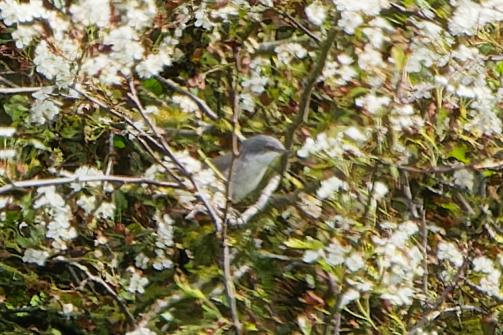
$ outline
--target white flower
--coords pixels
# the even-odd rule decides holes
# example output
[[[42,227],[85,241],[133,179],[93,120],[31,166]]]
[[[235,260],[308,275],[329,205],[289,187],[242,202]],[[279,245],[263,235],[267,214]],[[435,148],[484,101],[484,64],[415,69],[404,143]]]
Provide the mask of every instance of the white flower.
[[[242,87],[251,90],[253,93],[260,94],[265,91],[265,85],[268,83],[269,79],[268,77],[261,77],[259,74],[253,73],[250,79],[246,80],[241,83]]]
[[[375,114],[382,110],[385,107],[389,105],[390,101],[391,101],[389,97],[378,97],[372,94],[368,94],[368,95],[361,97],[357,98],[355,101],[356,106],[360,107],[364,109],[368,112],[372,114]]]
[[[354,252],[356,253],[352,253],[346,260],[345,263],[348,270],[352,272],[356,272],[357,271],[365,266],[365,263],[360,253]]]
[[[253,112],[255,108],[255,102],[252,95],[248,93],[241,93],[239,96],[240,102],[240,106],[242,110],[250,112]]]
[[[186,150],[179,152],[174,152],[175,157],[182,166],[190,173],[195,173],[199,172],[202,168],[202,163],[197,160],[191,157],[189,152]],[[169,168],[170,167],[175,167],[175,164],[168,159],[170,158],[165,157],[165,159],[168,163]]]
[[[474,183],[474,177],[473,173],[470,172],[465,169],[461,169],[463,170],[458,170],[454,172],[453,177],[453,182],[458,186],[472,190]]]
[[[141,327],[133,331],[125,333],[127,334],[125,335],[156,335],[156,333],[147,328],[143,327]]]
[[[66,304],[63,304],[62,306],[62,310],[61,314],[68,316],[72,314],[74,310],[74,305],[70,303]]]
[[[327,9],[326,9],[318,3],[317,2],[313,2],[312,4],[307,7],[306,6],[305,12],[307,16],[309,21],[315,25],[319,26],[322,25],[326,17],[326,15]]]
[[[77,177],[90,177],[94,176],[99,177],[103,176],[103,172],[93,167],[86,166],[82,166],[75,170],[74,176]],[[101,183],[98,181],[99,182],[77,183],[73,183],[72,182],[71,187],[74,191],[78,191],[82,189],[83,185],[86,186],[94,187],[98,187]]]
[[[373,186],[373,197],[377,200],[381,200],[389,191],[388,187],[383,183],[381,182],[375,182]]]
[[[22,259],[24,263],[35,263],[39,265],[40,266],[44,266],[46,261],[49,256],[48,252],[30,248],[26,249]]]
[[[145,114],[158,114],[159,112],[159,110],[157,106],[151,105],[150,106],[146,106],[145,109]]]
[[[482,256],[478,257],[473,260],[472,259],[473,269],[474,271],[489,274],[494,271],[494,265],[493,261],[486,257]]]
[[[161,219],[158,213],[156,216],[157,226],[157,232],[158,238],[156,244],[157,248],[165,249],[166,247],[170,247],[174,245],[173,237],[174,232],[173,225],[174,222],[168,214],[164,214]]]
[[[33,206],[36,210],[37,209],[43,206],[48,205],[53,208],[57,209],[65,207],[65,202],[63,198],[59,194],[55,192],[56,190],[55,186],[46,186],[37,188],[37,193],[40,197],[35,202]]]
[[[164,66],[168,66],[172,65],[172,59],[168,54],[164,53],[159,53],[157,54],[152,54],[148,55],[147,59],[141,62],[137,65],[135,69],[141,78],[146,79],[156,75],[160,73]]]
[[[59,114],[59,109],[52,101],[48,100],[38,100],[33,103],[30,112],[31,112],[30,117],[31,122],[41,125],[45,124],[48,121],[52,121],[55,117],[55,116]]]
[[[88,197],[84,195],[81,195],[81,196],[77,202],[77,206],[78,205],[88,214],[90,214],[95,208],[96,202],[96,198],[93,196]]]
[[[166,257],[164,250],[160,249],[156,250],[157,257],[154,261],[153,265],[152,265],[154,269],[160,271],[164,269],[169,269],[173,268],[173,263],[170,259]]]
[[[6,160],[9,159],[15,158],[16,154],[16,150],[14,149],[6,149],[4,150],[0,150],[0,159]]]
[[[344,11],[346,12],[342,12],[341,17],[338,22],[338,26],[344,29],[345,32],[350,35],[354,34],[356,28],[360,26],[363,22],[363,19],[358,13],[354,12]]]
[[[319,250],[305,250],[304,253],[303,257],[303,261],[307,263],[312,263],[322,256],[323,252],[320,248]]]
[[[12,137],[16,132],[16,128],[8,127],[0,127],[0,137]]]
[[[317,194],[318,198],[323,199],[329,198],[330,199],[334,199],[335,197],[335,193],[341,190],[346,190],[349,188],[346,182],[345,182],[334,176],[321,182],[321,187],[317,190]]]
[[[340,308],[342,308],[344,307],[351,302],[355,300],[360,298],[360,294],[357,290],[353,289],[348,289],[342,296],[340,302]]]
[[[402,287],[398,288],[394,286],[389,286],[385,288],[386,292],[381,295],[381,299],[389,300],[391,304],[399,306],[406,305],[411,305],[413,301],[414,292],[412,288],[408,287]]]
[[[109,2],[105,0],[82,0],[77,4],[72,4],[70,8],[71,16],[74,22],[82,23],[85,26],[95,25],[98,27],[105,27],[110,24],[111,14],[110,10],[111,6]]]
[[[115,207],[116,206],[112,203],[103,202],[100,206],[96,211],[95,215],[100,215],[104,218],[113,219],[114,217]]]
[[[136,256],[135,259],[135,266],[142,269],[147,269],[150,259],[142,252]]]
[[[339,11],[358,11],[370,16],[375,16],[380,13],[381,9],[385,9],[390,7],[390,0],[367,0],[363,1],[345,0],[333,0],[334,3]]]
[[[347,257],[347,254],[350,252],[351,248],[350,246],[344,247],[341,246],[337,240],[333,240],[331,244],[330,243],[328,247],[326,247],[326,251],[328,255],[326,260],[330,265],[335,266],[339,265],[344,263]]]
[[[343,133],[350,139],[356,142],[364,142],[368,139],[367,138],[358,128],[354,127],[350,127]]]
[[[451,262],[458,267],[462,266],[463,260],[463,256],[461,253],[454,244],[450,243],[442,243],[444,242],[440,243],[439,242],[437,256],[439,260],[447,260]]]
[[[130,280],[129,287],[128,285],[127,290],[132,293],[133,293],[137,292],[141,294],[145,293],[145,291],[144,287],[148,285],[149,281],[147,278],[139,276],[141,275],[135,272],[132,276]]]
[[[24,26],[26,25],[18,25],[17,29],[16,30],[12,32],[12,37],[16,42],[16,47],[20,49],[21,49],[29,45],[34,38],[39,36],[40,34],[40,26],[36,25]]]
[[[174,95],[172,98],[173,102],[179,105],[182,112],[186,113],[190,113],[199,112],[199,108],[196,103],[186,96],[178,95]]]

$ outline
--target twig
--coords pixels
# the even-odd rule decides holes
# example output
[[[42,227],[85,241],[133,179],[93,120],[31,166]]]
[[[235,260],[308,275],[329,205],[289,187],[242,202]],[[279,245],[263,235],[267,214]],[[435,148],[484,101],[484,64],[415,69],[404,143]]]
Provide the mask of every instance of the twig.
[[[91,281],[99,284],[103,286],[110,296],[116,301],[119,306],[121,310],[125,315],[128,322],[129,327],[133,330],[136,326],[136,322],[133,315],[129,311],[124,303],[118,296],[115,292],[104,280],[99,277],[95,276],[90,272],[88,268],[78,263],[66,258],[62,256],[59,256],[53,259],[56,261],[64,262],[81,270],[87,277]]]
[[[459,313],[463,311],[469,311],[474,312],[478,314],[488,314],[484,310],[479,307],[468,305],[464,305],[466,306],[458,306],[450,308],[446,308],[443,310],[438,312],[438,314],[434,316],[429,320],[432,321],[439,318],[440,317],[444,314],[455,313]]]
[[[305,86],[300,97],[300,104],[298,113],[294,121],[288,129],[285,138],[284,147],[288,150],[292,147],[293,141],[294,133],[303,122],[307,121],[309,113],[312,90],[324,67],[328,54],[329,50],[333,44],[337,35],[338,25],[334,23],[329,31],[326,39],[321,46],[319,57],[309,75]],[[286,170],[286,164],[285,162],[284,167],[283,171]]]
[[[457,273],[451,282],[444,290],[441,295],[436,301],[436,302],[424,311],[423,315],[419,321],[412,327],[408,334],[409,335],[413,335],[422,328],[423,328],[425,324],[429,321],[431,311],[437,311],[442,304],[453,289],[457,286],[459,281],[462,277],[465,270],[470,262],[468,258],[465,258],[462,264]]]
[[[481,287],[477,285],[469,280],[466,280],[466,283],[470,288],[479,293],[487,296],[496,301],[497,303],[502,304],[503,304],[503,298],[493,294],[492,293],[485,290]]]
[[[143,178],[116,176],[74,176],[70,177],[47,179],[37,179],[22,181],[16,181],[4,186],[0,187],[0,195],[15,189],[19,189],[55,185],[59,185],[73,183],[102,182],[115,182],[127,184],[139,184],[143,183],[168,188],[181,188],[182,186],[177,183],[166,182]]]
[[[27,93],[31,93],[36,92],[46,87],[20,87],[18,88],[0,88],[0,94],[10,94]]]
[[[395,165],[393,163],[382,160],[378,160],[383,164],[396,167],[398,169],[406,171],[415,173],[426,174],[443,173],[456,171],[465,169],[482,170],[499,170],[503,169],[503,161],[499,161],[484,163],[475,163],[463,165],[444,166],[436,167],[432,167],[424,169],[409,166]]]
[[[234,168],[235,162],[239,154],[237,146],[237,132],[240,109],[239,108],[239,99],[237,91],[237,74],[234,79],[229,73],[228,77],[231,96],[233,101],[233,114],[231,122],[233,127],[232,140],[232,156],[227,177],[226,192],[226,200],[227,198],[223,219],[222,241],[223,255],[223,266],[225,290],[231,313],[233,324],[237,335],[242,335],[241,324],[239,318],[234,290],[235,290],[233,279],[231,273],[228,228],[228,215],[232,202],[233,187],[232,179],[234,172]],[[234,55],[236,63],[236,67],[238,67],[239,57],[238,52],[234,51]]]
[[[137,95],[133,80],[130,80],[130,91],[131,91],[128,95],[132,101],[136,104],[140,113],[159,141],[164,151],[168,156],[175,164],[186,178],[188,178],[194,188],[196,192],[196,197],[204,204],[207,209],[212,220],[215,225],[217,231],[222,231],[222,221],[218,215],[216,214],[215,210],[204,196],[201,191],[199,186],[194,179],[192,175],[181,163],[176,157],[162,136],[158,132],[156,128],[151,121],[147,116],[143,107]]]
[[[407,202],[411,216],[412,219],[415,220],[419,218],[416,207],[413,200],[412,195],[410,188],[409,182],[408,175],[406,171],[402,169],[399,169],[400,177],[400,183],[402,187],[402,191]]]
[[[422,241],[423,263],[423,290],[426,297],[428,297],[428,257],[427,249],[428,243],[428,231],[426,223],[426,211],[423,205],[420,210],[421,214]]]
[[[305,27],[294,19],[291,15],[286,12],[280,11],[278,11],[280,15],[284,16],[282,17],[288,18],[294,27],[298,28],[317,43],[319,43],[321,42],[320,38],[315,35]]]
[[[175,91],[186,96],[190,99],[195,103],[196,103],[200,110],[213,120],[217,120],[218,118],[217,114],[212,111],[210,107],[206,103],[206,102],[196,96],[188,91],[182,88],[174,82],[172,80],[166,79],[160,76],[156,76],[155,78],[174,90]]]

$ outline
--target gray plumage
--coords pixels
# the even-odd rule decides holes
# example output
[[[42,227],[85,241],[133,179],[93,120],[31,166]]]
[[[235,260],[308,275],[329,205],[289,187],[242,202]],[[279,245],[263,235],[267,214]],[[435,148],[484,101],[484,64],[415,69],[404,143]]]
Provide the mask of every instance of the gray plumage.
[[[270,136],[262,135],[257,135],[246,140],[241,144],[240,155],[234,160],[233,173],[231,178],[232,198],[232,203],[237,204],[247,202],[253,199],[272,176],[275,166],[279,161],[279,157],[288,152],[280,141]],[[229,178],[229,170],[232,159],[232,154],[227,154],[211,160],[215,167],[222,173],[225,178]]]

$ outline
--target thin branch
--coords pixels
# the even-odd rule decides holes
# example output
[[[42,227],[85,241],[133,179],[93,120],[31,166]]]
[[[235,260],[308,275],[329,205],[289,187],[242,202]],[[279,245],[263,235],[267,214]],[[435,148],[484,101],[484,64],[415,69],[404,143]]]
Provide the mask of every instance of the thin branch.
[[[233,114],[231,122],[233,127],[232,140],[232,155],[227,178],[226,189],[226,200],[227,198],[223,219],[222,241],[223,257],[223,266],[225,290],[231,313],[233,324],[237,335],[241,335],[242,334],[235,296],[235,289],[233,279],[231,273],[228,228],[228,214],[232,203],[233,185],[232,180],[235,162],[239,154],[237,146],[237,132],[239,124],[239,116],[240,112],[239,105],[239,97],[237,91],[237,73],[234,78],[229,73],[228,80],[228,84],[231,89],[231,95],[233,102]],[[237,68],[239,65],[239,52],[234,49],[234,55]]]
[[[296,19],[286,12],[280,11],[278,11],[278,13],[289,20],[293,26],[304,32],[304,33],[312,39],[317,43],[320,43],[321,41],[319,37],[315,35],[309,30],[301,24],[295,20]]]
[[[66,258],[62,256],[59,256],[53,259],[56,261],[64,262],[81,270],[87,277],[91,281],[99,284],[103,286],[110,296],[116,301],[119,306],[121,310],[125,315],[128,322],[129,327],[133,330],[136,326],[136,322],[133,315],[129,311],[126,306],[126,305],[119,297],[115,292],[104,280],[99,277],[95,276],[91,273],[87,267],[76,262]]]
[[[469,280],[466,280],[466,283],[470,288],[479,293],[489,297],[490,298],[494,300],[499,304],[503,304],[503,298],[491,293],[479,286]]]
[[[455,313],[457,314],[463,311],[467,311],[472,312],[479,314],[486,314],[488,313],[479,307],[468,305],[464,305],[466,306],[458,306],[450,308],[446,308],[443,310],[438,312],[438,314],[433,316],[430,321],[434,321],[434,320],[439,318],[445,314]]]
[[[295,132],[302,123],[307,121],[309,113],[312,90],[324,67],[329,51],[333,44],[337,35],[338,25],[334,23],[329,31],[326,39],[321,46],[319,57],[307,79],[307,81],[303,91],[300,97],[300,102],[299,111],[294,121],[287,131],[284,145],[286,149],[290,149],[293,143],[293,139]]]
[[[44,87],[21,87],[17,88],[0,88],[0,94],[12,94],[27,93],[31,93],[36,92],[40,90],[46,88]]]
[[[160,76],[156,76],[155,78],[163,83],[167,86],[174,90],[174,91],[186,96],[194,102],[198,106],[200,110],[213,120],[217,120],[218,118],[217,114],[212,111],[210,107],[206,103],[206,102],[196,96],[188,91],[184,89],[171,80],[164,78]]]
[[[402,191],[407,202],[411,216],[412,219],[415,220],[419,218],[416,207],[413,200],[411,191],[409,183],[408,175],[406,171],[402,169],[399,169],[400,177],[400,183],[402,187]]]
[[[73,176],[69,177],[46,179],[37,179],[22,181],[11,182],[10,184],[0,187],[0,194],[2,194],[17,189],[37,187],[75,183],[100,182],[114,182],[126,184],[144,184],[142,183],[169,188],[181,188],[182,186],[177,183],[166,182],[153,180],[152,179],[118,176]]]
[[[420,210],[421,214],[422,241],[423,264],[423,290],[426,297],[428,297],[428,255],[427,251],[428,243],[428,231],[426,221],[426,211],[423,205]]]
[[[154,133],[156,137],[159,141],[164,151],[167,155],[175,164],[185,177],[189,179],[196,192],[196,197],[205,205],[212,220],[215,225],[217,231],[222,231],[222,219],[217,215],[215,210],[204,196],[201,191],[199,186],[194,179],[192,175],[175,156],[174,154],[162,136],[158,132],[156,128],[151,121],[147,116],[143,107],[139,99],[135,89],[134,82],[130,79],[130,91],[131,91],[128,95],[132,101],[136,104],[137,108],[147,124]]]
[[[426,323],[430,321],[430,313],[433,311],[438,311],[438,310],[447,297],[458,284],[470,262],[469,258],[465,258],[461,266],[455,276],[451,282],[444,290],[439,298],[435,302],[435,303],[428,308],[423,312],[423,316],[421,318],[411,329],[407,335],[413,335],[415,334],[426,325]]]
[[[378,160],[383,164],[396,167],[398,169],[409,172],[415,173],[426,174],[443,173],[452,172],[465,169],[482,170],[494,170],[498,171],[503,169],[503,161],[496,161],[484,163],[475,163],[463,165],[444,166],[436,167],[432,167],[424,169],[409,166],[395,165],[393,163],[382,160]]]

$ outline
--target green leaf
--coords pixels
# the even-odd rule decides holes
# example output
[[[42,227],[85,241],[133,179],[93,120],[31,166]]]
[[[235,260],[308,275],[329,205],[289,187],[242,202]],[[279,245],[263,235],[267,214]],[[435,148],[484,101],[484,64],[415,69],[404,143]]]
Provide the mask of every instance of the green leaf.
[[[285,241],[285,245],[291,248],[300,249],[306,249],[315,250],[320,249],[324,247],[323,243],[317,240],[311,240],[305,241],[298,239],[290,239],[287,241]]]
[[[397,47],[392,47],[391,52],[391,54],[395,64],[395,68],[400,71],[402,70],[405,65],[406,61],[406,57],[403,48]]]
[[[126,147],[126,143],[125,143],[123,138],[118,136],[115,136],[114,139],[114,147],[121,149],[125,148]]]
[[[155,79],[153,78],[151,78],[142,82],[143,86],[153,93],[158,96],[162,94],[163,90],[163,87],[161,83]]]
[[[197,289],[194,289],[192,288],[188,285],[181,282],[179,281],[181,280],[175,279],[176,283],[181,290],[186,294],[194,298],[202,300],[206,300],[206,297],[203,292]]]
[[[453,149],[450,153],[450,157],[456,158],[458,160],[464,163],[469,163],[469,159],[466,158],[466,156],[467,148],[465,144],[461,144]]]

